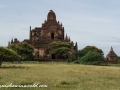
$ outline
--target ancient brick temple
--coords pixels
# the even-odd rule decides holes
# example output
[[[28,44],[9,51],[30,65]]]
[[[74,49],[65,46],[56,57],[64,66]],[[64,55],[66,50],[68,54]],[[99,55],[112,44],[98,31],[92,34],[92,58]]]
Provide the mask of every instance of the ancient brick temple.
[[[110,63],[114,64],[118,63],[117,58],[118,57],[113,50],[113,48],[111,46],[110,52],[107,54],[106,59],[106,63]]]
[[[47,16],[47,20],[45,20],[41,27],[36,27],[33,29],[32,30],[30,25],[30,34],[29,39],[25,39],[24,42],[26,42],[34,46],[34,53],[33,53],[35,57],[40,59],[41,58],[50,58],[52,59],[56,57],[54,56],[49,54],[50,46],[48,45],[52,42],[57,41],[68,42],[72,42],[73,44],[72,50],[77,50],[77,44],[76,42],[75,47],[73,41],[70,40],[70,37],[66,36],[68,35],[65,36],[63,24],[56,20],[56,14],[51,10],[50,10]],[[20,42],[17,39],[16,37],[13,41],[12,39],[10,43],[9,41],[9,44],[12,44]]]

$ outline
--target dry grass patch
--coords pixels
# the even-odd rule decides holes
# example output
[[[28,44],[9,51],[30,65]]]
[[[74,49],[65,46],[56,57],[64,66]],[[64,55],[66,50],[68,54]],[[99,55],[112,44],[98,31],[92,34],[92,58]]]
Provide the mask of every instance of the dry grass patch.
[[[4,67],[0,68],[1,73],[0,76],[0,84],[5,84],[7,85],[11,83],[16,84],[23,84],[21,85],[29,84],[31,85],[35,83],[39,83],[39,85],[46,85],[49,87],[45,88],[8,88],[10,89],[5,88],[1,88],[1,90],[25,90],[23,89],[28,90],[120,90],[120,67],[108,66],[96,66],[84,65],[74,64],[58,63],[54,63],[50,62],[52,63],[47,63],[29,64],[3,64]]]

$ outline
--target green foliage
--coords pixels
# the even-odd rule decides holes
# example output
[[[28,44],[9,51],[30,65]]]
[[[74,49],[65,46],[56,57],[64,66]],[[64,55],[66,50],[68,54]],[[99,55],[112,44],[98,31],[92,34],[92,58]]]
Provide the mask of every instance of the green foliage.
[[[103,55],[104,55],[102,50],[97,48],[98,47],[92,46],[85,46],[87,47],[83,48],[83,50],[92,51],[98,52],[102,54]]]
[[[120,56],[118,56],[117,59],[120,64]]]
[[[68,58],[67,61],[67,63],[72,62],[74,60],[72,58]]]
[[[86,64],[97,65],[101,64],[104,60],[104,59],[103,55],[97,52],[93,51],[89,51],[88,53],[79,59],[79,62],[83,64]]]
[[[33,50],[34,50],[32,45],[29,44],[25,42],[20,42],[22,43],[12,44],[7,47],[15,51],[20,55],[21,55],[24,60],[29,60],[33,59]]]
[[[57,42],[53,42],[50,44],[51,48],[50,53],[51,54],[59,56],[61,56],[69,52],[70,50],[71,52],[71,49],[72,43],[67,42],[63,42],[59,41]]]
[[[50,50],[50,53],[56,55],[61,55],[65,53],[66,53],[72,49],[65,47],[60,47],[55,49],[54,48],[51,52]]]
[[[51,45],[51,48],[55,48],[64,47],[71,48],[72,44],[73,43],[68,42],[56,41],[58,42],[53,42],[49,45]]]
[[[79,51],[75,51],[71,52],[71,55],[70,56],[67,60],[68,64],[70,62],[78,63],[76,62],[78,58],[78,57],[77,53],[78,54],[77,52]]]
[[[11,49],[5,48],[7,47],[1,47],[0,45],[0,66],[1,66],[3,61],[9,60],[10,61],[21,60],[23,58],[21,56],[16,53],[16,52]]]
[[[94,51],[100,53],[102,55],[104,55],[102,50],[97,48],[98,47],[92,46],[86,46],[86,47],[81,50],[80,50],[76,52],[75,53],[76,56],[80,58],[87,54],[89,51]]]
[[[120,61],[120,56],[118,56],[117,59],[118,60]]]

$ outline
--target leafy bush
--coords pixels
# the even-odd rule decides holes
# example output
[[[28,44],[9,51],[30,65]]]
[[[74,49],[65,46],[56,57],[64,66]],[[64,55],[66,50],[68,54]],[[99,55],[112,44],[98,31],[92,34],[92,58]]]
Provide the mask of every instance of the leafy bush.
[[[102,55],[104,55],[102,50],[94,46],[87,46],[81,50],[76,51],[74,54],[78,57],[80,58],[87,54],[89,51],[94,51],[100,53]]]
[[[72,43],[68,42],[56,41],[57,42],[53,42],[49,45],[51,46],[50,53],[52,55],[54,55],[58,57],[63,57],[69,55],[70,55],[71,51],[72,53],[71,46],[72,48]],[[68,57],[67,56],[67,58],[68,58]]]
[[[97,65],[101,64],[104,60],[103,54],[102,56],[100,53],[93,51],[89,51],[89,52],[78,60],[81,64],[86,64]]]
[[[7,47],[1,47],[0,45],[0,66],[1,66],[3,61],[7,61],[7,60],[11,61],[15,61],[16,60],[17,61],[22,59],[22,57],[16,53],[16,52],[11,49],[5,48]]]
[[[33,50],[34,50],[32,45],[29,44],[25,42],[20,42],[22,43],[12,44],[7,47],[15,51],[25,60],[29,60],[33,59]]]

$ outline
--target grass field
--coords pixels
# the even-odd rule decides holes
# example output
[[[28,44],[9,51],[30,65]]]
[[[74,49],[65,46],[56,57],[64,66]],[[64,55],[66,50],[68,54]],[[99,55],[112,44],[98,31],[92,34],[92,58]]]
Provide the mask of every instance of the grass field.
[[[41,87],[23,88],[18,88],[20,87],[14,88],[0,88],[0,90],[120,90],[120,67],[112,66],[96,66],[84,65],[74,64],[60,63],[56,63],[53,62],[49,63],[31,63],[17,64],[3,63],[2,68],[0,68],[0,85],[8,85],[11,83],[14,85],[32,85],[35,83],[39,83],[39,85],[46,85],[49,87],[39,88]]]

